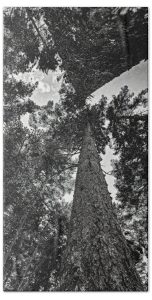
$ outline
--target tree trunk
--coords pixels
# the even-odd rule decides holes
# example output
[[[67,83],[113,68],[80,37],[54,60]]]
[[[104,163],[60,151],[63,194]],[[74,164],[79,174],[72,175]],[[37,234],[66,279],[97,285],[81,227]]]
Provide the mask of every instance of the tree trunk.
[[[144,290],[139,277],[135,269],[134,263],[132,260],[130,252],[117,220],[104,176],[101,169],[99,157],[89,123],[86,129],[79,161],[75,189],[67,246],[62,266],[61,273],[60,290],[65,291],[142,291]]]

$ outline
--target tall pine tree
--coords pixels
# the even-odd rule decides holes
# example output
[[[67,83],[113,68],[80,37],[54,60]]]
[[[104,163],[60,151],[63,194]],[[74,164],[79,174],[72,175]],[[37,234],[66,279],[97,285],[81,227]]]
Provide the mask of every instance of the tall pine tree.
[[[131,254],[117,220],[104,176],[101,170],[99,157],[89,123],[86,128],[79,160],[72,211],[67,246],[61,272],[60,290],[65,291],[142,291],[143,289],[140,279],[135,269]]]

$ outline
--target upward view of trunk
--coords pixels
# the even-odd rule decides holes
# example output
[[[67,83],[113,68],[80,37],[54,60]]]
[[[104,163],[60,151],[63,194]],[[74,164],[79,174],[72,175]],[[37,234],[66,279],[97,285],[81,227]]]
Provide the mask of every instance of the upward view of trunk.
[[[95,143],[89,123],[86,129],[80,156],[76,180],[74,196],[67,247],[61,270],[60,290],[65,291],[142,291],[143,287],[140,280],[131,257],[130,252],[125,239],[122,233],[116,217],[105,179],[100,166],[100,162]]]

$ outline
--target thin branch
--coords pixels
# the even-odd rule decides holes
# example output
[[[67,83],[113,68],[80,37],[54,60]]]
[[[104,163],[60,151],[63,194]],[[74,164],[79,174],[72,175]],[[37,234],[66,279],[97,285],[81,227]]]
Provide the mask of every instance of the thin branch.
[[[46,48],[48,48],[47,44],[45,40],[40,33],[40,32],[32,16],[30,9],[26,8],[26,10],[27,14],[33,25],[37,33],[43,44],[44,44]]]
[[[118,116],[119,119],[130,119],[141,120],[145,120],[149,117],[148,116],[147,114],[138,114],[140,115],[136,114],[134,115],[130,115],[126,116],[128,115],[123,116],[122,114],[122,116]]]
[[[71,152],[71,156],[78,154],[80,154],[80,151],[77,151],[72,153]]]
[[[113,176],[112,171],[107,172],[102,169],[103,172],[107,175]]]
[[[67,166],[67,167],[63,169],[58,173],[51,177],[53,178],[54,176],[58,176],[63,172],[69,169],[70,169],[78,167],[78,164],[73,164],[69,166]]]

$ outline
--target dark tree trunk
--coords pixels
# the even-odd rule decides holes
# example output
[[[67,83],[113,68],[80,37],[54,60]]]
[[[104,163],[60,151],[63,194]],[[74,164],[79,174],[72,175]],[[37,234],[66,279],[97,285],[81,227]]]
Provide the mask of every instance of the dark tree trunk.
[[[65,291],[142,291],[143,287],[132,260],[129,248],[118,224],[110,196],[108,191],[106,182],[100,166],[100,162],[95,143],[91,131],[89,123],[86,129],[80,156],[75,187],[75,189],[68,240],[61,272],[60,290]]]

